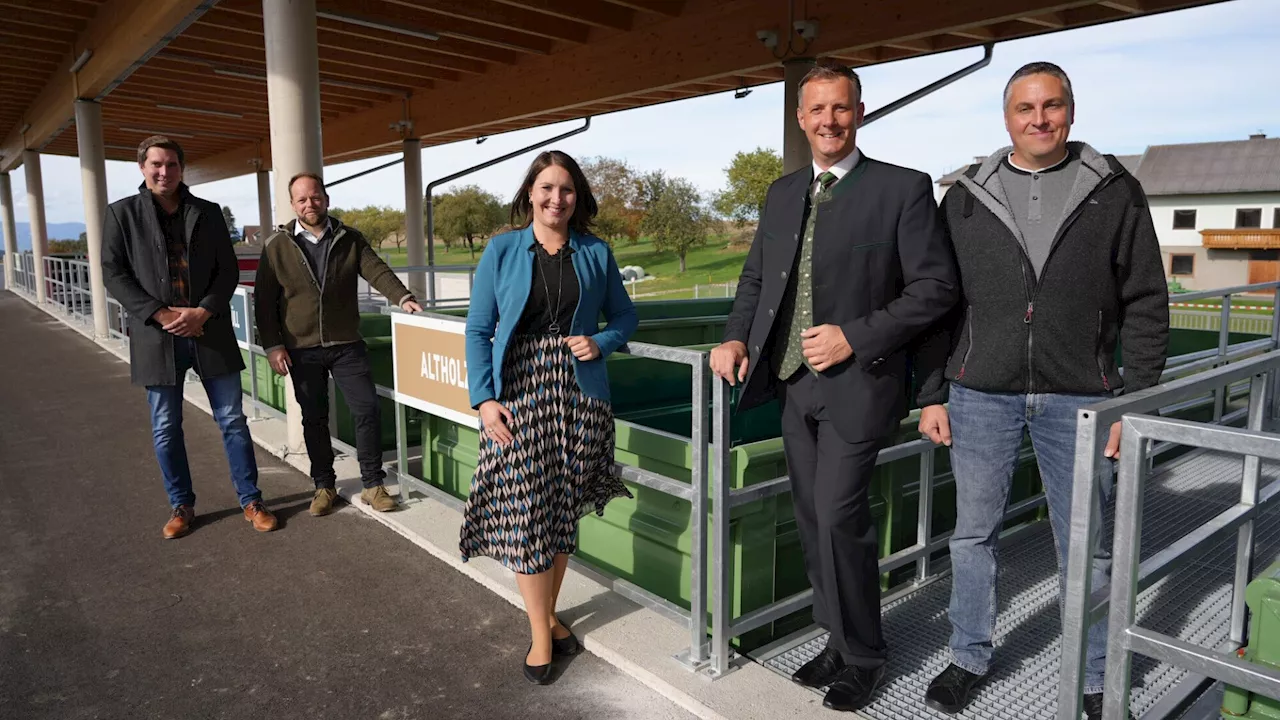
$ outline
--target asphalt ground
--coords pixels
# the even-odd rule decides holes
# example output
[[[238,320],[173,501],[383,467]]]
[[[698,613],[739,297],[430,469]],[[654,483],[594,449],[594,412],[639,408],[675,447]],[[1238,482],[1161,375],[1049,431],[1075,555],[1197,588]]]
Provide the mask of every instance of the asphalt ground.
[[[191,536],[167,542],[160,536],[169,508],[152,449],[145,391],[130,385],[126,364],[20,298],[0,291],[0,718],[7,720],[121,718],[347,719],[688,718],[688,713],[589,653],[559,665],[556,683],[532,687],[519,672],[529,635],[524,613],[351,507],[318,519],[307,514],[311,484],[306,477],[259,449],[260,487],[283,525],[276,533],[256,534],[242,517],[231,485],[219,433],[210,416],[187,404],[185,430],[197,496],[197,522]]]

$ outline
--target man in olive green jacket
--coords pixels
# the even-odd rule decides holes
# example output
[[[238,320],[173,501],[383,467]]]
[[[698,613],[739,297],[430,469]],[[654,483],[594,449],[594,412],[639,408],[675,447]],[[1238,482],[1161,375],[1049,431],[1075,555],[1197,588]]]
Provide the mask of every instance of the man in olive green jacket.
[[[358,277],[362,277],[391,302],[413,313],[422,309],[392,270],[381,260],[360,232],[328,216],[328,196],[321,177],[306,172],[291,179],[288,190],[297,220],[279,228],[266,238],[255,281],[256,318],[259,338],[275,373],[291,376],[303,417],[304,437],[316,490],[309,512],[315,517],[331,513],[336,498],[334,456],[329,433],[328,380],[330,373],[346,399],[354,422],[357,453],[364,488],[360,498],[379,512],[394,510],[397,502],[383,488],[380,411],[365,344],[359,332]]]

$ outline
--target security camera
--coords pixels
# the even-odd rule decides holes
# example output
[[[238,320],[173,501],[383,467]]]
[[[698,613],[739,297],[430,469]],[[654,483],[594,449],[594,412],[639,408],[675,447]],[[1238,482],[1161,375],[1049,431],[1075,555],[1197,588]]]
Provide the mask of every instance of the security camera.
[[[793,25],[795,32],[807,41],[812,41],[816,36],[818,32],[818,25],[817,21],[811,20],[796,20]]]
[[[757,39],[761,41],[766,48],[772,49],[778,46],[778,37],[776,32],[771,30],[758,30],[756,34]]]

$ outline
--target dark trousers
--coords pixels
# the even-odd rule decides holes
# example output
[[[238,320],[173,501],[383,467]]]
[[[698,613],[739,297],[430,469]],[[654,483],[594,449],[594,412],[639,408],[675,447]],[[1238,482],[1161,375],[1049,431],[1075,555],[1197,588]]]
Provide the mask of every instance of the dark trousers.
[[[882,666],[887,658],[881,623],[877,529],[871,513],[868,491],[878,452],[883,447],[885,439],[851,443],[840,437],[831,423],[818,379],[804,367],[779,387],[782,410],[782,432],[796,518],[807,574],[814,591],[812,612],[815,622],[830,633],[828,646],[840,652],[846,663],[871,668]]]
[[[353,420],[357,452],[363,485],[367,488],[381,485],[385,477],[382,464],[380,410],[365,343],[360,342],[325,347],[305,348],[288,351],[291,362],[290,374],[302,412],[305,442],[311,463],[311,476],[317,488],[335,486],[334,455],[330,437],[328,377],[330,373],[345,399]]]

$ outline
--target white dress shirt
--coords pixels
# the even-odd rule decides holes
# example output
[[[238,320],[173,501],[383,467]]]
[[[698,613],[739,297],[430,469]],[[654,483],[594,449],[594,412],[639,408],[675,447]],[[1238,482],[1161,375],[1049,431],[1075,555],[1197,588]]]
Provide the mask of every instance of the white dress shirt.
[[[811,182],[810,189],[811,194],[816,192],[819,187],[818,179],[823,172],[830,172],[835,175],[837,179],[837,183],[857,164],[861,157],[860,152],[856,147],[853,151],[843,159],[824,171],[814,160],[813,167],[814,174]]]

